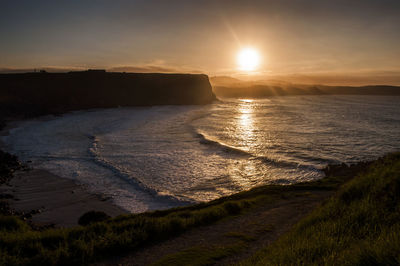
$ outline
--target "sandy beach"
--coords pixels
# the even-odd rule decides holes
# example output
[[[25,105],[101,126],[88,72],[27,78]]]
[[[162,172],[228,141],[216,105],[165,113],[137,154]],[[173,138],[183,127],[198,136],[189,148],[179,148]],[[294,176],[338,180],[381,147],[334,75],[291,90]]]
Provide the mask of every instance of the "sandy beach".
[[[32,215],[31,221],[37,225],[53,225],[57,227],[72,227],[78,225],[78,220],[80,216],[86,212],[91,210],[102,211],[113,217],[128,213],[128,212],[113,204],[111,199],[103,197],[89,192],[83,187],[68,179],[60,177],[42,169],[33,169],[26,171],[17,171],[9,183],[0,186],[0,194],[8,194],[13,196],[8,200],[10,207],[18,212],[30,213],[32,211],[38,212]],[[13,121],[8,123],[0,132],[1,137],[7,135],[11,129],[19,125],[19,121]],[[0,142],[0,149],[4,148],[4,143]],[[46,121],[49,117],[38,118]]]
[[[19,212],[23,212],[28,213],[33,210],[38,210],[39,213],[32,215],[32,223],[39,225],[46,225],[53,224],[57,227],[71,227],[77,225],[79,217],[86,212],[91,210],[102,211],[113,217],[127,212],[113,204],[110,199],[103,198],[99,195],[92,194],[88,192],[82,187],[76,184],[71,180],[59,177],[51,173],[44,170],[35,169],[27,171],[17,171],[7,186],[3,184],[0,188],[0,193],[11,194],[13,198],[9,199],[10,207]]]

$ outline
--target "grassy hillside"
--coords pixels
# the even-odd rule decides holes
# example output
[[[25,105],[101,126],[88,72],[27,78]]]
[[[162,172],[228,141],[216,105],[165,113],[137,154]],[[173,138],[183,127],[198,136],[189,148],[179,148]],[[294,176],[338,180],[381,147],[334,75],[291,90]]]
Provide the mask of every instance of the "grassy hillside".
[[[400,265],[400,153],[388,156],[373,165],[368,172],[358,176],[343,186],[334,197],[295,226],[293,230],[273,245],[261,251],[243,265]]]

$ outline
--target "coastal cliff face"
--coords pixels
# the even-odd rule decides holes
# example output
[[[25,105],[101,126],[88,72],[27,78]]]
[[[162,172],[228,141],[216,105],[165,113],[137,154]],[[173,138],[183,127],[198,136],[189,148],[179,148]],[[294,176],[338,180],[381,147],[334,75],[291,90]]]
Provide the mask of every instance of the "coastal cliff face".
[[[102,71],[85,71],[84,72],[52,73],[0,74],[0,112],[12,114],[37,115],[60,113],[75,110],[94,108],[105,108],[123,106],[175,105],[207,104],[216,99],[207,76],[202,74],[170,74],[148,73],[109,73]]]

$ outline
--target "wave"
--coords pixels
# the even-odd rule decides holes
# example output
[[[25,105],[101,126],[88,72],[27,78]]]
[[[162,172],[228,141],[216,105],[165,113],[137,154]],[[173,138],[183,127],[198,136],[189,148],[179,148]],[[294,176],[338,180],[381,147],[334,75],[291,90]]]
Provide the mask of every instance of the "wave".
[[[196,135],[200,140],[199,142],[200,144],[209,145],[222,151],[229,154],[246,157],[245,159],[252,160],[257,160],[262,162],[268,165],[273,165],[274,167],[281,168],[298,169],[302,169],[310,171],[315,171],[320,172],[321,170],[311,165],[306,165],[295,162],[293,162],[282,160],[278,160],[270,158],[266,156],[262,156],[256,155],[250,152],[246,151],[240,149],[212,139],[204,134],[197,132]]]
[[[321,172],[321,169],[319,169],[311,165],[306,165],[299,163],[281,160],[276,160],[269,158],[265,156],[255,156],[254,158],[267,164],[272,165],[278,168],[301,169],[303,170]]]
[[[92,161],[96,164],[109,170],[117,177],[123,180],[131,185],[135,189],[147,193],[155,199],[161,202],[170,202],[177,206],[192,204],[197,201],[181,196],[179,198],[168,193],[163,191],[159,191],[150,187],[146,186],[144,183],[128,174],[128,173],[121,168],[113,165],[113,164],[101,156],[98,151],[99,139],[95,136],[87,136],[92,141],[91,145],[88,149],[88,153],[91,157]]]
[[[249,156],[247,157],[253,156],[252,154],[246,151],[228,145],[214,140],[212,140],[201,133],[197,133],[196,135],[199,139],[200,137],[200,144],[209,145],[213,145],[211,146],[217,147],[221,150],[227,153],[236,154],[236,155]]]

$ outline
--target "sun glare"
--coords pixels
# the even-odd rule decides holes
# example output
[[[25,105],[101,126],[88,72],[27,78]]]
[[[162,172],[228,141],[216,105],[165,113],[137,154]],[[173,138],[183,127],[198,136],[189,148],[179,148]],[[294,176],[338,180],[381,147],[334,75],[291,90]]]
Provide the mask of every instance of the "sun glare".
[[[237,61],[239,69],[243,71],[252,71],[256,70],[260,63],[260,56],[257,50],[256,50],[252,48],[242,48],[244,49],[240,50],[237,56]]]

